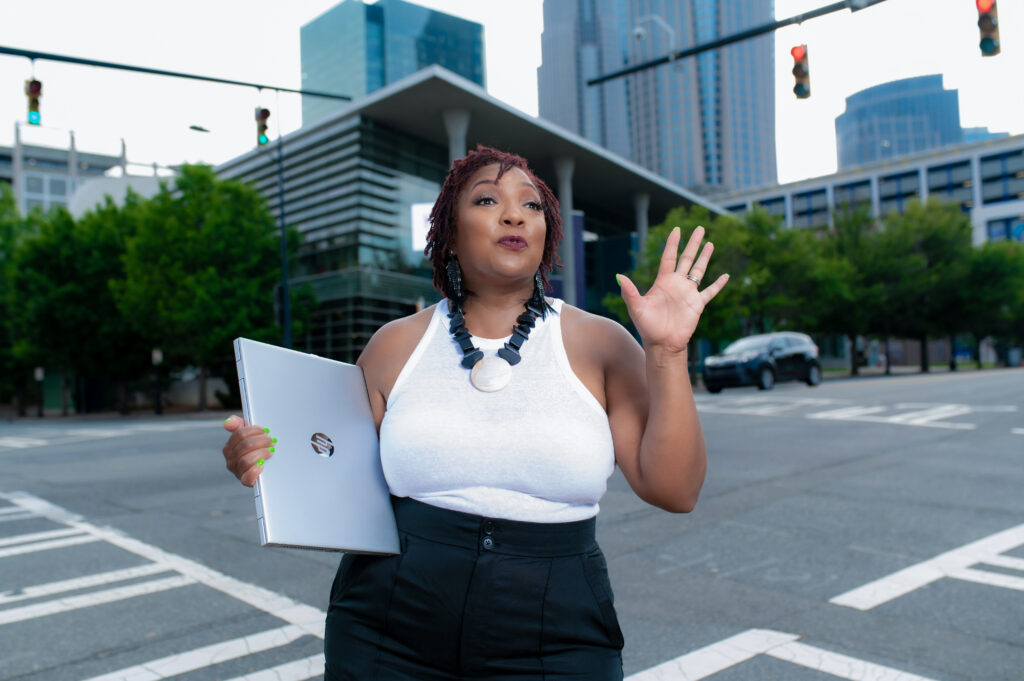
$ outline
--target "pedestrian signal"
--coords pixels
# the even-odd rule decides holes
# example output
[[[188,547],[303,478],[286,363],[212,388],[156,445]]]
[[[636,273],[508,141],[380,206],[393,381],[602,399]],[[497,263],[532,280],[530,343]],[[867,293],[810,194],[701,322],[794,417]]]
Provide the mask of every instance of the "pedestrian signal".
[[[41,116],[39,108],[39,101],[42,91],[42,83],[37,80],[33,79],[25,81],[25,93],[28,99],[28,121],[30,125],[41,125]]]
[[[259,146],[265,145],[270,141],[267,133],[268,127],[268,123],[267,122],[270,116],[270,110],[262,107],[257,107],[255,110],[255,119],[257,123],[257,141]]]
[[[804,99],[809,98],[810,94],[808,57],[807,45],[797,45],[790,50],[794,60],[794,65],[792,72],[795,78],[795,84],[793,91],[798,99]]]
[[[976,5],[979,13],[978,24],[980,32],[980,49],[983,56],[994,56],[1000,54],[1000,48],[998,24],[998,14],[995,0],[976,0]]]

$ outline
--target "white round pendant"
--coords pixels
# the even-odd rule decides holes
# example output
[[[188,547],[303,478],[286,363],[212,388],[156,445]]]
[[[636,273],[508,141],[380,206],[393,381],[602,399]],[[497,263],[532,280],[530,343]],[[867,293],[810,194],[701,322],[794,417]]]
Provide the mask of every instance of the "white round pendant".
[[[506,360],[496,356],[490,356],[478,361],[471,370],[471,382],[478,390],[486,392],[496,392],[507,386],[511,378],[512,368]]]

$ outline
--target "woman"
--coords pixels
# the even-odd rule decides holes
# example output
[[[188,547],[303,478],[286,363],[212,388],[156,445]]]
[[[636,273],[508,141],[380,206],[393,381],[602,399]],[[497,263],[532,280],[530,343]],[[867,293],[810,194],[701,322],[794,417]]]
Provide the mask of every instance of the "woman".
[[[453,165],[432,212],[427,251],[434,267],[434,285],[447,297],[441,303],[380,328],[359,357],[380,436],[382,465],[393,497],[403,550],[398,557],[345,556],[332,589],[325,639],[326,679],[433,680],[478,679],[622,679],[621,637],[604,561],[593,535],[598,503],[615,464],[641,499],[671,512],[692,511],[706,472],[705,448],[687,372],[687,345],[703,309],[726,284],[726,274],[702,291],[698,288],[713,250],[698,227],[678,259],[679,229],[669,235],[655,284],[643,297],[628,277],[618,277],[622,293],[644,348],[619,324],[543,296],[562,232],[557,200],[521,157],[480,146]],[[253,485],[270,453],[271,438],[260,428],[233,416],[224,426],[232,433],[223,451],[229,468],[245,485]]]

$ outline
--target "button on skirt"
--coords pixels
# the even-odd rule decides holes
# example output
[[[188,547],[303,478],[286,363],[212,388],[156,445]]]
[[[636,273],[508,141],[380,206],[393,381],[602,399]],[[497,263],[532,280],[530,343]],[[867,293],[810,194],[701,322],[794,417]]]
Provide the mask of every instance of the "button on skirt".
[[[402,549],[398,556],[345,555],[332,588],[326,624],[326,681],[450,681],[456,679],[512,679],[612,681],[622,679],[622,635],[614,609],[605,560],[595,540],[595,519],[561,524],[529,523],[488,518],[441,509],[406,498],[393,499]]]

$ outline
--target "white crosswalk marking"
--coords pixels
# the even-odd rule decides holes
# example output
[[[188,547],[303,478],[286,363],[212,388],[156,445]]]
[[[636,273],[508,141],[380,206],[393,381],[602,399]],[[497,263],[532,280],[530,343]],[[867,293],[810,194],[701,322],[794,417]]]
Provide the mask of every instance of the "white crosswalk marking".
[[[151,594],[196,583],[186,575],[156,580],[55,600],[47,601],[43,603],[0,611],[0,626],[16,622],[122,600],[133,597]]]
[[[0,605],[58,594],[81,589],[88,588],[165,572],[167,568],[154,564],[149,564],[136,567],[112,571],[66,580],[57,581],[45,584],[26,587],[14,592],[6,592],[0,593]]]
[[[798,642],[799,636],[771,630],[751,629],[626,678],[626,681],[699,681],[762,654],[850,681],[933,681],[935,680]]]
[[[1024,590],[1024,578],[970,568],[975,565],[984,564],[1021,569],[1019,559],[1001,554],[1024,544],[1024,524],[1022,524],[926,560],[830,599],[831,603],[861,610],[869,610],[943,578],[953,578],[1017,590]]]
[[[157,681],[178,675],[184,674],[251,654],[286,645],[309,634],[293,624],[280,628],[207,646],[176,655],[169,656],[85,680],[86,681]],[[317,673],[323,673],[323,656]]]
[[[4,558],[16,555],[21,555],[41,551],[67,547],[82,544],[100,541],[99,537],[84,535],[50,541],[46,541],[16,546],[0,549],[0,558]]]
[[[233,678],[227,681],[304,681],[323,675],[324,669],[324,657],[321,653],[301,660],[280,665],[272,668]]]
[[[62,529],[17,535],[0,539],[0,546],[9,546],[19,544],[26,544],[30,542],[82,534],[79,530],[73,529]]]

